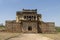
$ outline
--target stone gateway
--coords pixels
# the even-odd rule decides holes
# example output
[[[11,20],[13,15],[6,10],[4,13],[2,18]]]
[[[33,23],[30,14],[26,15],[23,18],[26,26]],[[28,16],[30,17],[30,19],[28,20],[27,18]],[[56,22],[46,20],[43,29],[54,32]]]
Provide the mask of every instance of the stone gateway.
[[[16,14],[16,20],[10,20],[6,21],[5,26],[5,28],[7,32],[14,32],[27,33],[55,33],[56,31],[55,27],[55,23],[53,22],[46,22],[42,21],[42,15],[41,14],[37,14],[37,9],[31,9],[33,10],[28,9],[24,9],[21,11],[17,11]]]

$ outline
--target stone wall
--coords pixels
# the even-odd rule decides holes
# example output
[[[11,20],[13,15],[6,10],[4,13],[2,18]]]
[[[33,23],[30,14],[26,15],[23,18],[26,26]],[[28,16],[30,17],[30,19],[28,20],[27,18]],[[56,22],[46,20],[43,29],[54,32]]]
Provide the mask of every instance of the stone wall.
[[[25,33],[23,32],[28,33],[37,33],[37,22],[33,22],[29,21],[30,22],[26,21],[23,21],[22,32]],[[32,29],[33,30],[28,30],[29,25]]]
[[[32,21],[27,22],[29,21],[23,21],[20,23],[18,23],[14,21],[6,21],[6,26],[5,27],[7,32],[16,32],[29,33],[37,33],[37,22],[34,21],[30,22]],[[29,25],[32,29],[31,31],[29,30],[28,29]]]
[[[29,33],[56,33],[55,24],[54,22],[39,22],[39,25],[37,21],[21,21],[21,23],[17,23],[16,21],[6,21],[6,26],[5,27],[7,32],[16,32]],[[28,30],[29,25],[31,28],[31,30]]]
[[[46,23],[48,30],[49,33],[56,33],[55,24],[54,22],[46,22]]]
[[[53,22],[42,22],[41,25],[38,26],[41,28],[42,33],[55,33],[56,32],[55,25]]]
[[[6,26],[5,27],[7,32],[21,32],[21,28],[22,30],[21,25],[20,23],[17,23],[13,21],[6,21]]]

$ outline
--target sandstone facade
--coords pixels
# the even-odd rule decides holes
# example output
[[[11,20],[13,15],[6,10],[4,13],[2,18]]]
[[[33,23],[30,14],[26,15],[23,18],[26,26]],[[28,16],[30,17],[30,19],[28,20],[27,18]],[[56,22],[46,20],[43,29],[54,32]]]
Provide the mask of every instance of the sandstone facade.
[[[8,21],[6,21],[6,27],[5,27],[7,32],[14,32],[27,33],[55,33],[56,31],[55,27],[55,23],[53,22],[46,22],[42,21],[42,15],[41,14],[37,14],[37,9],[34,10],[24,9],[21,11],[17,11],[16,16],[16,20]]]

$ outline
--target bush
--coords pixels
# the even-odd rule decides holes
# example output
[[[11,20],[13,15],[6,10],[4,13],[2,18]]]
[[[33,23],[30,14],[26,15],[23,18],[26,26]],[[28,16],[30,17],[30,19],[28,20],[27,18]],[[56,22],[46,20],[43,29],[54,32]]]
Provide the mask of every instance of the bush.
[[[56,27],[57,32],[60,32],[60,27]]]

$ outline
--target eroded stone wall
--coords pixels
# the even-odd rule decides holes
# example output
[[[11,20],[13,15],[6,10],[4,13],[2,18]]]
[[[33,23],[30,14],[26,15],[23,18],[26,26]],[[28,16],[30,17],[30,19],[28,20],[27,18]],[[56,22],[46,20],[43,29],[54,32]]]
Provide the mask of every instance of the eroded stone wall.
[[[23,21],[22,32],[29,33],[37,33],[37,22],[33,22],[29,21],[30,22],[26,21]],[[29,25],[32,29],[33,30],[28,30]]]
[[[14,22],[10,21],[12,22],[8,21],[7,20],[6,25],[5,27],[7,32],[21,32],[22,30],[21,31],[22,27],[21,29],[21,24],[16,22]]]
[[[41,28],[42,33],[55,33],[56,32],[55,25],[53,22],[42,22],[41,25],[38,26]]]

